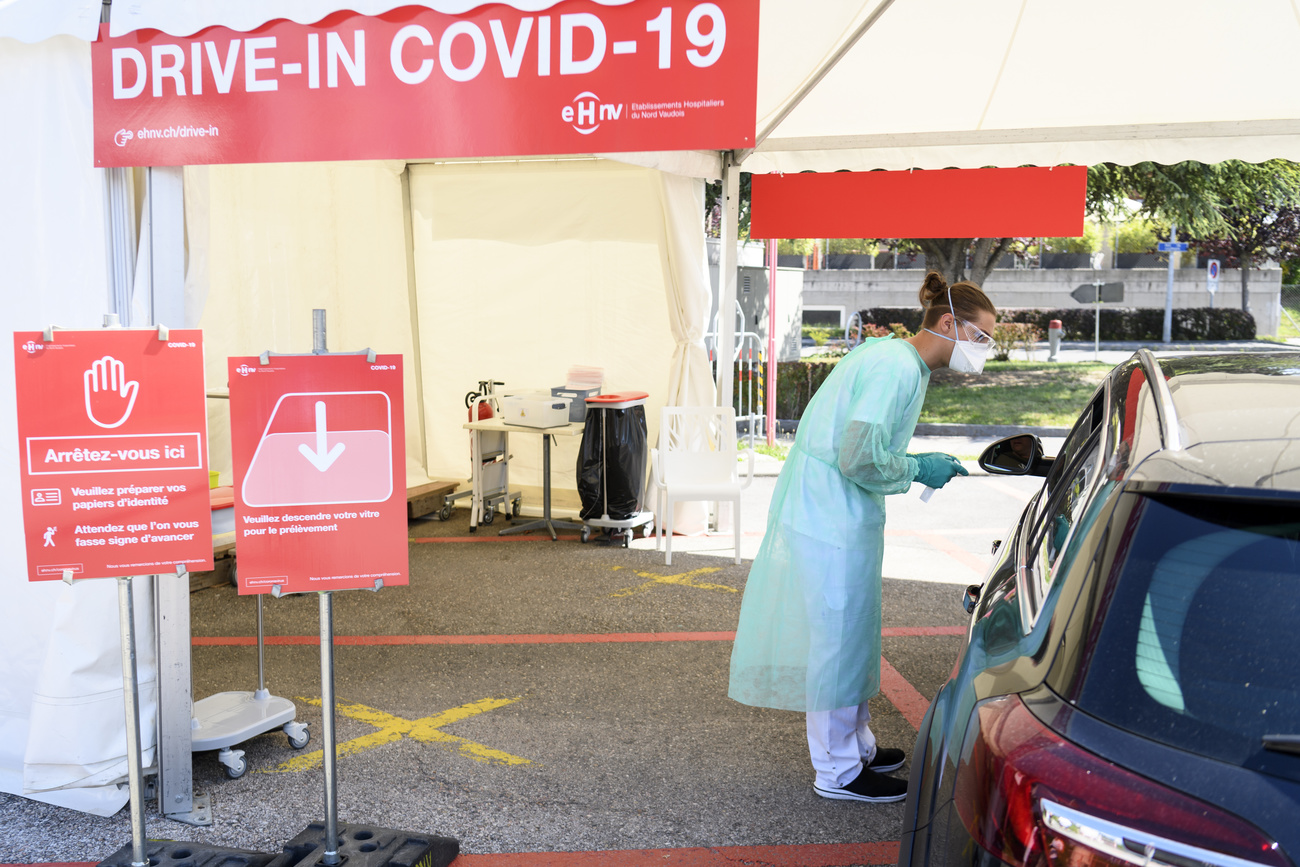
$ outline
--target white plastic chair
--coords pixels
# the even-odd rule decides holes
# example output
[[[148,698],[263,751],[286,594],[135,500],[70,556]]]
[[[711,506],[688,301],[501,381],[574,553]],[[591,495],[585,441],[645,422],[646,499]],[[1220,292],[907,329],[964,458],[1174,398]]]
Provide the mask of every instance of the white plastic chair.
[[[733,502],[735,562],[738,566],[741,560],[740,543],[741,534],[740,503],[741,492],[751,484],[753,473],[753,451],[748,449],[737,451],[735,413],[731,407],[664,407],[661,412],[658,447],[652,451],[652,466],[656,495],[656,549],[664,545],[666,565],[671,565],[674,504],[685,501]],[[739,456],[748,455],[745,477],[740,477]]]

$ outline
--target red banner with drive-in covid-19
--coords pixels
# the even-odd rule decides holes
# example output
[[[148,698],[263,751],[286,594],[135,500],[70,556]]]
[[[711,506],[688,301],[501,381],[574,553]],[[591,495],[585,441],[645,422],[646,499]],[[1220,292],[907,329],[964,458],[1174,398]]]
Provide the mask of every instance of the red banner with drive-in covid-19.
[[[452,16],[422,7],[405,7],[374,17],[340,11],[310,26],[280,19],[246,33],[213,26],[183,38],[148,29],[111,39],[105,26],[92,48],[95,160],[97,166],[127,166],[377,159],[406,159],[753,147],[754,143],[759,0],[666,0],[612,6],[586,0],[565,0],[541,12],[524,12],[500,3]]]

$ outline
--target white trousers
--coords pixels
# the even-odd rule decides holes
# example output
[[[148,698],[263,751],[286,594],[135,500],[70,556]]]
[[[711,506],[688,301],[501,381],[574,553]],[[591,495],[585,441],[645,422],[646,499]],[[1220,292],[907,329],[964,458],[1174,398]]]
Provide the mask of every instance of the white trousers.
[[[876,751],[876,739],[869,726],[871,716],[867,702],[862,704],[828,711],[810,712],[806,714],[807,735],[811,760],[816,774],[816,784],[824,788],[839,788],[854,780],[861,772],[863,766],[874,758]]]

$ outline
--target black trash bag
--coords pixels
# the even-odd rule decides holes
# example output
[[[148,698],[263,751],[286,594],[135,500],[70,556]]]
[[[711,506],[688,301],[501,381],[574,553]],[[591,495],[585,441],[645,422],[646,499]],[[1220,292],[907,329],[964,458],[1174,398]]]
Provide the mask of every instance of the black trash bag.
[[[613,520],[628,520],[641,509],[647,469],[647,426],[644,405],[618,409],[588,407],[577,464],[577,486],[582,505],[580,516],[583,520],[600,519],[606,515]]]

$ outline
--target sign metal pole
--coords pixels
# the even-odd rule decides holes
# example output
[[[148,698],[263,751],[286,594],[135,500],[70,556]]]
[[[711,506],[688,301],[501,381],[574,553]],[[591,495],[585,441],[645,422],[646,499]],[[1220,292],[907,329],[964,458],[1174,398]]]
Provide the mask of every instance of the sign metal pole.
[[[121,653],[127,736],[127,753],[132,842],[131,867],[147,867],[145,847],[144,790],[142,769],[136,643],[134,615],[132,576],[117,577],[121,644]]]
[[[1174,251],[1171,246],[1176,242],[1176,225],[1171,223],[1169,239],[1171,248],[1168,254],[1168,268],[1166,300],[1163,324],[1162,341],[1167,344],[1172,342],[1172,312],[1174,292]]]
[[[332,591],[323,591],[318,594],[320,610],[319,619],[321,671],[323,759],[325,798],[325,845],[321,863],[331,866],[340,864],[338,829],[334,674]],[[313,335],[313,354],[322,355],[328,353],[326,335],[326,310],[314,309],[312,313]]]
[[[775,332],[777,323],[776,317],[778,244],[776,239],[768,240],[768,270],[769,282],[768,305],[768,333],[765,384],[765,430],[767,446],[775,446],[776,430],[777,359]]]

